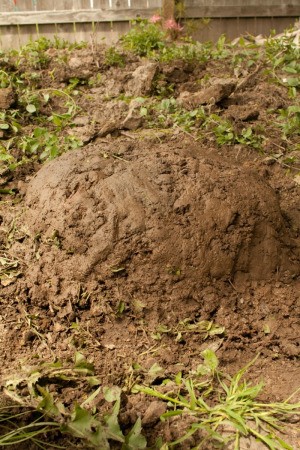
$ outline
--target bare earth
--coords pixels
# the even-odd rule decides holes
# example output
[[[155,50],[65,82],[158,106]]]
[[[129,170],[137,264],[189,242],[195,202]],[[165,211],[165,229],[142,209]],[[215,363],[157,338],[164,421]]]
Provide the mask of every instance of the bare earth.
[[[97,86],[81,85],[77,102],[82,109],[69,131],[84,140],[84,147],[69,152],[42,166],[38,163],[18,169],[10,178],[8,186],[19,188],[15,198],[1,197],[0,212],[0,234],[1,254],[17,262],[17,268],[9,279],[2,276],[0,338],[1,379],[10,378],[24,363],[34,365],[36,361],[72,360],[75,350],[81,351],[95,366],[97,376],[104,385],[130,386],[132,382],[132,364],[139,364],[142,368],[135,377],[142,383],[155,362],[164,370],[152,382],[194,369],[201,361],[201,352],[208,347],[216,351],[222,369],[232,374],[260,353],[259,358],[248,374],[248,379],[265,382],[263,401],[283,400],[299,387],[300,214],[299,185],[295,178],[296,172],[270,156],[289,149],[276,147],[283,144],[268,126],[272,120],[267,111],[289,105],[286,88],[269,83],[266,75],[259,70],[242,85],[211,108],[241,127],[260,124],[265,127],[269,141],[264,153],[243,145],[221,146],[208,137],[200,139],[180,128],[169,128],[167,123],[161,130],[149,128],[144,124],[125,126],[130,106],[121,95],[151,96],[144,84],[139,92],[133,92],[132,73],[145,62],[133,58],[124,68],[98,68],[86,49],[73,53],[69,67],[57,66],[53,82],[45,72],[41,88],[63,86],[71,76],[87,80],[101,72],[101,83]],[[168,441],[178,438],[185,424],[159,421],[160,409],[148,419],[151,399],[128,392],[122,406],[120,420],[124,429],[131,427],[140,414],[149,446],[154,445],[157,435]],[[154,69],[175,86],[174,96],[193,102],[199,79],[209,72],[219,78],[231,78],[230,69],[222,61],[189,67],[180,63],[160,66]],[[202,333],[186,332],[178,339],[179,322],[186,319],[193,324],[206,320],[225,328],[224,334],[208,336]],[[295,449],[300,442],[291,433],[290,437]],[[191,441],[181,448],[187,449],[195,445]],[[55,68],[55,53],[51,63]]]

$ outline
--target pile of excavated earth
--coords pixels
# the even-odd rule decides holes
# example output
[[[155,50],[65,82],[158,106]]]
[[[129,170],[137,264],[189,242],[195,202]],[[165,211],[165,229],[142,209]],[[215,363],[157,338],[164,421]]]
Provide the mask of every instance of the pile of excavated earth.
[[[298,387],[299,374],[300,211],[299,188],[299,131],[284,139],[277,112],[299,102],[299,91],[292,98],[285,84],[272,82],[263,60],[249,66],[243,60],[237,70],[229,56],[222,59],[158,62],[126,53],[124,67],[103,64],[104,47],[63,50],[52,48],[46,52],[49,59],[47,68],[35,69],[37,92],[54,96],[39,111],[50,118],[54,110],[63,114],[62,97],[56,94],[74,83],[75,94],[69,91],[78,108],[70,123],[61,131],[61,136],[73,136],[81,142],[81,146],[43,164],[36,158],[1,174],[0,233],[1,308],[0,338],[1,379],[5,381],[21,374],[22,368],[56,360],[68,365],[78,351],[93,365],[96,376],[104,386],[120,386],[123,390],[119,421],[124,430],[130,429],[139,416],[150,448],[160,436],[164,443],[180,438],[190,422],[173,420],[161,422],[159,418],[166,408],[164,402],[129,391],[133,383],[157,385],[179,373],[188,374],[202,362],[201,354],[207,347],[216,353],[223,371],[233,374],[259,354],[247,377],[254,382],[265,381],[262,401],[282,401]],[[18,92],[10,87],[0,89],[0,109],[7,114],[19,104]],[[2,59],[1,66],[5,71],[26,77],[30,67],[25,59],[16,70],[12,62]],[[192,120],[197,109],[217,122],[215,126],[203,128],[203,117],[197,118],[189,128],[184,125],[184,114]],[[66,404],[81,396],[71,385],[61,391]],[[223,143],[221,129],[216,126],[230,123],[234,132],[246,140],[233,140],[225,126]],[[23,135],[32,133],[37,124],[29,120],[21,125]],[[167,100],[175,107],[169,115],[156,106]],[[196,446],[196,436],[178,447],[186,449]],[[4,128],[1,132],[3,143],[12,138]],[[297,435],[290,432],[291,443],[297,447]],[[253,145],[244,133],[253,129]],[[13,157],[20,161],[20,150],[14,149]],[[250,441],[251,449],[258,449],[260,444]],[[3,193],[8,188],[14,195]],[[160,368],[153,376],[153,367]]]

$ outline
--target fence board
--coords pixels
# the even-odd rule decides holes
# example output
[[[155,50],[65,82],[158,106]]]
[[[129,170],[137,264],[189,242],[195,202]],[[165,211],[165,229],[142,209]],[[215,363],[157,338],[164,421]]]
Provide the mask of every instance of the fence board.
[[[111,9],[125,9],[129,8],[128,4],[128,0],[111,0],[109,7]]]
[[[210,21],[208,25],[203,25],[202,20],[196,19],[193,22],[193,27],[194,31],[192,33],[193,38],[202,42],[208,40],[215,41],[223,34],[225,34],[227,39],[231,40],[239,36],[249,34],[254,36],[260,34],[269,36],[270,30],[275,30],[279,33],[292,26],[296,19],[292,17],[281,18],[267,17],[262,18],[217,18]]]
[[[250,0],[246,2],[245,0],[186,0],[185,7],[185,12],[184,16],[187,18],[195,18],[208,17],[212,18],[243,17],[275,17],[294,16],[296,17],[300,15],[300,0],[289,0],[288,2],[285,0]]]
[[[25,43],[29,38],[36,39],[39,34],[51,37],[55,34],[72,42],[80,40],[100,40],[105,37],[107,42],[111,43],[115,41],[130,28],[130,21],[138,17],[147,18],[160,11],[162,0],[0,0],[0,42],[1,48],[14,48]],[[209,39],[216,40],[223,32],[230,39],[246,32],[253,34],[268,34],[272,28],[280,32],[293,24],[296,18],[300,16],[300,0],[185,0],[185,9],[183,17],[193,20],[198,28],[193,34],[196,39],[205,40]],[[207,26],[200,19],[207,16],[212,19]]]
[[[14,11],[14,5],[12,1],[10,0],[2,0],[0,3],[0,12],[5,11]]]
[[[79,23],[94,22],[129,21],[137,17],[150,18],[157,10],[153,8],[145,9],[132,9],[117,10],[113,10],[109,9],[105,10],[87,10],[75,11],[68,10],[61,13],[58,11],[38,11],[17,13],[19,12],[11,13],[0,13],[0,25],[19,25],[42,24],[65,23],[72,23],[76,22]]]
[[[55,7],[54,0],[37,0],[37,10],[39,11],[43,11],[54,10],[54,5]]]
[[[94,9],[103,9],[105,10],[109,8],[109,0],[94,0]]]
[[[72,10],[73,8],[73,1],[71,0],[62,0],[57,2],[55,2],[55,10],[59,11],[60,10],[64,11],[67,10]]]
[[[293,5],[299,5],[299,0],[260,0],[262,1],[256,0],[201,0],[185,0],[184,4],[187,8],[192,6],[195,7],[211,6],[215,7],[224,6],[231,8],[235,6],[244,6],[248,5],[253,6],[258,6],[262,4],[265,6],[273,6],[288,5],[286,4]]]
[[[13,11],[30,11],[34,9],[34,4],[32,0],[22,0],[22,2],[16,2],[16,4],[14,4],[13,0],[11,0],[10,3],[12,4],[11,9]]]
[[[162,4],[161,0],[148,0],[148,7],[151,8],[160,8],[161,6],[161,2]]]

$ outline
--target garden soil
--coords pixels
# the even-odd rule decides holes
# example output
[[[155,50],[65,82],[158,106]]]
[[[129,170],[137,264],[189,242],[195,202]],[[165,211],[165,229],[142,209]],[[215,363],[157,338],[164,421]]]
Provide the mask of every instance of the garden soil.
[[[162,403],[141,394],[130,394],[131,384],[147,382],[157,385],[165,378],[172,378],[181,370],[185,375],[202,363],[201,351],[209,348],[215,351],[223,371],[233,374],[259,354],[246,376],[255,383],[264,379],[265,387],[261,399],[265,401],[283,401],[299,387],[300,208],[298,171],[281,163],[280,152],[287,152],[287,145],[271,134],[265,153],[244,145],[220,146],[207,136],[201,139],[179,127],[150,128],[136,112],[136,107],[123,99],[132,95],[150,97],[154,78],[173,84],[173,95],[190,105],[198,101],[199,82],[208,72],[211,76],[211,90],[217,85],[216,96],[222,94],[209,108],[230,119],[239,127],[251,124],[263,126],[268,136],[268,110],[287,106],[290,101],[286,88],[269,83],[261,68],[254,69],[233,83],[223,96],[219,81],[233,77],[224,61],[191,66],[180,62],[158,65],[134,58],[123,68],[101,66],[101,53],[91,56],[90,50],[73,50],[68,65],[59,63],[59,49],[51,52],[51,68],[56,80],[45,74],[40,89],[64,87],[71,78],[80,80],[78,102],[81,109],[68,132],[77,135],[84,143],[83,147],[66,153],[42,166],[37,163],[19,168],[8,181],[17,193],[13,199],[3,196],[0,207],[2,256],[15,263],[10,277],[2,278],[0,338],[1,378],[5,380],[19,374],[21,367],[56,360],[68,363],[73,360],[75,351],[80,351],[95,367],[95,374],[103,385],[125,387],[120,417],[121,426],[126,430],[140,417],[150,447],[160,435],[164,441],[179,438],[186,424],[176,420],[160,422]],[[66,402],[71,402],[80,395],[69,387],[64,392]],[[204,332],[200,325],[208,322],[216,328],[216,333]],[[299,439],[292,430],[287,438],[298,449]],[[101,73],[101,82],[95,86],[87,81]],[[181,448],[190,449],[195,443],[190,439]],[[156,364],[161,368],[154,374],[150,369]]]

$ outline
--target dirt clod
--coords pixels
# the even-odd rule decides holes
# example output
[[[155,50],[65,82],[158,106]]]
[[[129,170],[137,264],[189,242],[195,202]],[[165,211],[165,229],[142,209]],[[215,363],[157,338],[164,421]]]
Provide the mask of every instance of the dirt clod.
[[[3,110],[10,108],[16,100],[16,95],[13,89],[9,87],[7,88],[1,88],[0,91],[0,109],[5,109]]]

